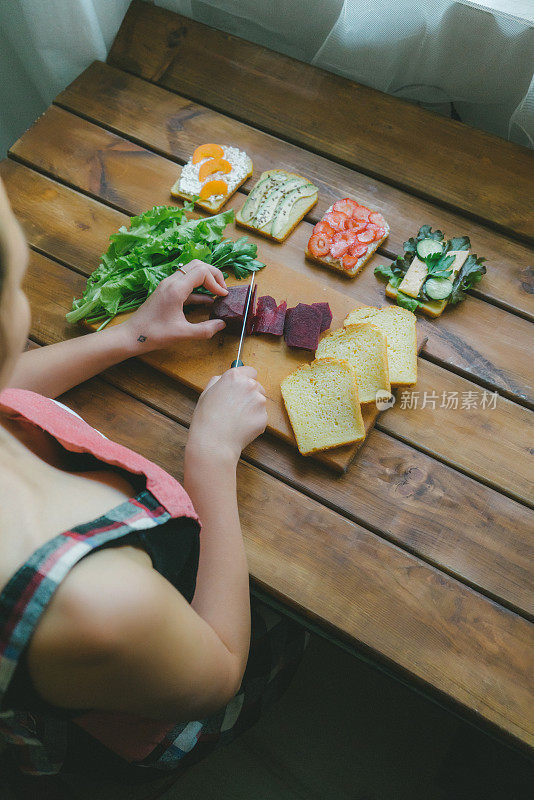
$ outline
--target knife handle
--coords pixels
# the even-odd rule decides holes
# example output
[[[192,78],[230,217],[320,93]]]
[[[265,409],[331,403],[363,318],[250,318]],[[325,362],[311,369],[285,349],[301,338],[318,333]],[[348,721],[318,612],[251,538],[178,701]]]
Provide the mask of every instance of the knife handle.
[[[244,366],[244,362],[239,359],[238,360],[234,360],[231,365],[231,368],[235,368]]]

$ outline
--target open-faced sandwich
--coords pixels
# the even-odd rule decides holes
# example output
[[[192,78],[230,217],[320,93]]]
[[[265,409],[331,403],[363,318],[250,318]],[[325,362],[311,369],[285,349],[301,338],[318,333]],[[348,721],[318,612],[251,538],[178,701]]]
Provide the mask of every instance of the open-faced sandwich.
[[[246,153],[235,147],[210,143],[206,143],[196,148],[193,154],[182,168],[180,176],[171,189],[171,196],[190,201],[197,196],[196,205],[211,213],[217,213],[227,201],[252,174],[253,170],[253,163]]]
[[[306,177],[283,170],[270,170],[263,173],[242,207],[236,214],[236,221],[239,225],[262,234],[279,242],[283,241],[315,204],[318,198],[318,189]]]
[[[448,304],[454,305],[465,299],[467,291],[480,280],[485,273],[484,259],[470,253],[470,239],[466,236],[456,237],[446,241],[443,234],[440,230],[433,231],[430,225],[421,226],[417,235],[404,242],[404,253],[391,264],[377,266],[374,271],[376,276],[388,281],[385,294],[399,305],[412,311],[419,310],[432,317],[438,317]]]
[[[315,225],[306,250],[306,257],[318,263],[341,272],[350,277],[354,277],[389,234],[389,227],[384,218],[378,211],[374,211],[350,198],[345,198],[335,202],[327,211],[321,220]]]

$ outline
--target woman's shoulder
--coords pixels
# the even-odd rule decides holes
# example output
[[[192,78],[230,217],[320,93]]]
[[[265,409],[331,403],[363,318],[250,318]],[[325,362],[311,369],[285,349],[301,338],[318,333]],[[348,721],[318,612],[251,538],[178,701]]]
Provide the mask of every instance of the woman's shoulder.
[[[202,718],[219,709],[236,694],[241,680],[240,662],[208,624],[173,586],[155,570],[130,555],[126,547],[101,550],[81,561],[62,583],[40,622],[30,643],[27,661],[30,677],[37,692],[50,704],[63,708],[132,714],[157,719],[183,721]]]
[[[168,583],[153,569],[148,554],[128,546],[100,550],[81,560],[61,582],[33,634],[28,651],[28,666],[33,683],[42,696],[50,703],[64,707],[83,708],[93,706],[90,676],[94,671],[96,679],[101,669],[110,668],[136,642],[142,641],[164,601],[161,583]],[[64,681],[67,673],[70,680]]]

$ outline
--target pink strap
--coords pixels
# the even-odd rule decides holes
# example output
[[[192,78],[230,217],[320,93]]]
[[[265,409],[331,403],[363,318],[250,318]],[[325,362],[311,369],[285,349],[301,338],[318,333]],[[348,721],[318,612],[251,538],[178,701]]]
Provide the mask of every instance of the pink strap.
[[[104,437],[88,424],[48,398],[27,390],[8,389],[0,393],[0,408],[15,417],[20,416],[50,434],[64,447],[70,451],[90,453],[103,462],[122,468],[132,473],[145,475],[148,489],[173,517],[185,516],[199,520],[189,497],[179,482],[157,465],[131,450]]]

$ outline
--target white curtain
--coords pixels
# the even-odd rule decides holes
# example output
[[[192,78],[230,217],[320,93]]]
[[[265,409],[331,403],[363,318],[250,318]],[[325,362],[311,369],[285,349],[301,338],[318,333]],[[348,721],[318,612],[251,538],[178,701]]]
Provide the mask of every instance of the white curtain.
[[[403,98],[527,146],[534,147],[534,27],[527,11],[534,1],[485,0],[483,9],[477,0],[454,2],[450,0],[158,0],[156,4],[389,93]],[[0,0],[0,155],[48,105],[56,94],[96,58],[104,61],[130,0]]]

